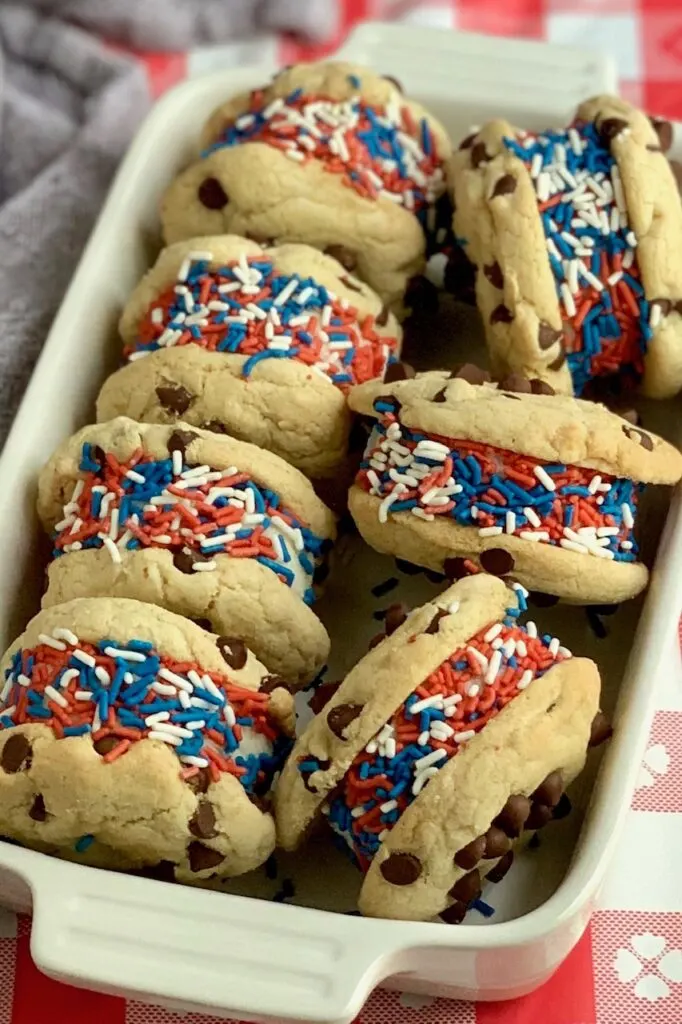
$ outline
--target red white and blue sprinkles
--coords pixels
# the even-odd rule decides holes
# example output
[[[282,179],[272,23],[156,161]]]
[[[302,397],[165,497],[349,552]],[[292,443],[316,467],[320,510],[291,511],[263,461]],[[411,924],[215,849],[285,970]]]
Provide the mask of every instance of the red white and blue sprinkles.
[[[585,555],[625,562],[636,561],[637,547],[633,531],[642,484],[568,464],[548,462],[478,442],[454,439],[413,430],[399,423],[391,397],[377,399],[373,405],[380,418],[372,432],[356,480],[358,487],[381,499],[377,514],[382,523],[397,512],[408,512],[428,522],[444,515],[460,525],[476,529],[480,537],[514,536],[532,543],[547,544]]]
[[[383,198],[410,211],[423,218],[427,207],[435,202],[444,189],[444,170],[434,134],[426,117],[416,120],[408,107],[401,103],[397,94],[384,105],[369,104],[360,95],[344,100],[334,100],[321,95],[312,95],[299,88],[285,96],[267,101],[262,89],[251,94],[248,110],[239,115],[201,156],[206,157],[215,151],[249,142],[263,143],[279,150],[292,161],[302,164],[313,160],[320,163],[326,171],[340,175],[344,184],[365,198],[372,199]],[[352,75],[349,80],[353,88],[359,88],[359,82]]]
[[[567,131],[519,134],[516,138],[504,138],[505,145],[526,165],[534,185],[550,263],[555,282],[564,329],[564,344],[575,393],[580,395],[594,377],[617,374],[634,384],[641,378],[648,343],[661,316],[661,306],[646,300],[636,257],[637,238],[629,223],[625,196],[618,166],[610,150],[610,138],[593,123],[575,122]],[[623,123],[621,131],[630,131]]]
[[[131,362],[161,349],[195,344],[209,351],[245,355],[242,376],[248,377],[259,362],[268,359],[291,359],[306,365],[315,373],[345,391],[354,385],[383,376],[387,365],[396,358],[398,338],[377,332],[377,319],[369,313],[362,318],[354,307],[311,278],[279,273],[267,256],[246,258],[243,253],[237,260],[212,268],[213,253],[206,251],[190,252],[178,272],[177,280],[152,303],[139,324],[135,340],[124,352]]]
[[[123,462],[88,442],[83,445],[79,479],[54,533],[54,557],[82,550],[106,547],[114,563],[119,564],[126,552],[152,548],[167,550],[186,564],[185,572],[211,572],[217,568],[216,558],[225,553],[233,558],[252,558],[273,572],[308,604],[314,602],[313,577],[329,545],[283,504],[278,494],[254,481],[235,466],[212,470],[208,465],[188,467],[178,449],[167,459],[152,459],[140,449]]]
[[[571,653],[549,634],[540,636],[532,620],[522,627],[515,620],[526,607],[527,592],[518,584],[514,584],[519,606],[509,609],[504,620],[489,625],[456,650],[410,694],[379,731],[355,757],[339,789],[323,809],[334,831],[345,840],[362,869],[366,871],[382,842],[403,813],[441,769],[513,699],[556,663],[571,657]],[[299,770],[308,775],[321,767],[314,757],[299,761]],[[444,610],[450,615],[457,615],[458,603]]]
[[[124,756],[134,743],[147,738],[166,744],[178,758],[181,777],[188,781],[204,768],[215,783],[224,772],[236,777],[248,794],[262,795],[267,792],[291,745],[269,713],[269,696],[235,684],[226,677],[192,662],[181,662],[157,651],[151,642],[134,638],[121,643],[108,639],[85,643],[68,628],[60,627],[40,636],[36,647],[16,650],[5,673],[0,700],[0,731],[26,724],[48,725],[59,739],[89,736],[105,764]]]

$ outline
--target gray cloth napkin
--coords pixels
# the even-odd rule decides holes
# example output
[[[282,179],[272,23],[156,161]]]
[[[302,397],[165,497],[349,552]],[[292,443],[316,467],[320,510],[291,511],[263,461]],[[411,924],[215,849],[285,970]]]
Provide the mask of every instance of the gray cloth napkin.
[[[21,4],[0,3],[0,443],[2,445],[34,364],[122,154],[150,104],[145,73],[137,63],[104,45],[93,32],[135,48],[185,50],[202,43],[217,43],[262,31],[298,30],[313,38],[329,34],[336,5],[332,0],[62,0],[26,0]]]

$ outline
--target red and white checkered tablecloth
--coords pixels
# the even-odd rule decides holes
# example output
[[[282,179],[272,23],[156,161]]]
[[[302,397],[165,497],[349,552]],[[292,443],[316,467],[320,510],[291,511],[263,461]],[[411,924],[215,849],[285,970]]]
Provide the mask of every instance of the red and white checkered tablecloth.
[[[471,1004],[377,991],[361,1013],[360,1024],[538,1024],[682,1024],[682,887],[678,875],[682,856],[682,665],[676,643],[671,642],[669,672],[655,681],[657,710],[621,847],[611,869],[590,928],[565,964],[544,987],[528,997],[504,1003]],[[270,37],[187,54],[142,54],[155,95],[183,77],[209,67],[269,60],[284,64],[321,56],[337,47],[353,25],[366,17],[503,35],[528,37],[610,52],[617,60],[623,94],[649,111],[682,120],[682,0],[323,0],[338,5],[338,31],[324,45],[312,47],[288,37]],[[180,1014],[70,988],[52,981],[36,971],[29,954],[30,923],[0,910],[0,1024],[133,1024],[216,1024],[213,1017]]]

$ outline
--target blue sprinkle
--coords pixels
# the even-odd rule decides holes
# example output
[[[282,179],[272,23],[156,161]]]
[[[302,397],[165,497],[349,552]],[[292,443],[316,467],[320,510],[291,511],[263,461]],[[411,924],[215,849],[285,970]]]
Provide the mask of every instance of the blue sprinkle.
[[[85,834],[78,839],[75,844],[74,847],[77,853],[84,853],[91,846],[95,838],[92,834]]]

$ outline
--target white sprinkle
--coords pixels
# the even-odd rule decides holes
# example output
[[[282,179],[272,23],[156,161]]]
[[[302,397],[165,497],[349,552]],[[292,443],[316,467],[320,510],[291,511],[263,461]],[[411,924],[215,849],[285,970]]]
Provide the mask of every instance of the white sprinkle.
[[[132,469],[131,469],[126,472],[125,477],[134,482],[144,484],[146,483],[146,479],[143,475]]]
[[[572,295],[576,295],[579,289],[578,278],[578,260],[575,259],[568,262],[567,284]]]
[[[217,567],[217,563],[213,560],[203,562],[194,562],[192,565],[192,570],[195,572],[207,572],[214,571]]]
[[[434,514],[425,512],[424,510],[416,506],[411,509],[411,512],[419,518],[421,518],[427,521],[431,521],[435,518]]]
[[[419,746],[427,746],[430,734],[428,730],[426,730],[420,733],[418,737],[417,742]]]
[[[298,287],[299,281],[294,277],[282,290],[273,301],[273,306],[280,307],[284,305],[292,296]]]
[[[418,774],[415,779],[412,786],[412,792],[414,795],[418,795],[429,780],[429,779],[438,774],[439,769],[435,767],[430,767]]]
[[[458,613],[460,606],[460,601],[454,601],[447,606],[447,612],[452,615]]]
[[[155,727],[155,731],[163,733],[168,735],[185,739],[192,738],[193,735],[191,731],[185,728],[170,723],[162,722],[158,722]]]
[[[170,713],[167,711],[162,711],[150,715],[145,718],[145,725],[151,728],[158,723],[168,721],[170,718]]]
[[[68,702],[60,692],[50,685],[46,685],[43,691],[46,697],[47,697],[63,708],[68,708]]]
[[[509,534],[514,534],[516,527],[516,518],[515,513],[511,511],[507,511],[505,518],[505,532]]]
[[[550,642],[548,649],[550,654],[555,658],[559,650],[560,643],[558,638],[554,637]]]
[[[595,475],[590,482],[588,486],[588,491],[592,494],[596,493],[602,481],[601,476]]]
[[[200,768],[204,768],[209,766],[209,762],[207,759],[191,755],[181,755],[181,761],[187,765]]]
[[[610,537],[617,536],[619,532],[619,528],[614,526],[615,527],[599,527],[596,531],[596,535],[601,538],[606,538]]]
[[[113,540],[115,540],[118,534],[119,524],[119,511],[118,507],[114,507],[111,512],[110,517],[110,525],[108,533],[109,537]]]
[[[519,533],[520,539],[528,540],[534,542],[546,542],[550,539],[548,531],[530,531],[524,530]]]
[[[114,658],[119,658],[124,660],[138,663],[142,663],[146,661],[147,657],[145,653],[129,650],[124,650],[112,646],[108,646],[104,649],[104,653],[108,656]]]
[[[154,740],[159,740],[170,745],[176,746],[180,746],[183,740],[178,736],[157,730],[153,730],[148,734],[148,738]]]
[[[57,639],[66,641],[70,645],[75,647],[78,643],[78,637],[69,629],[65,627],[56,627],[53,631],[53,636]]]
[[[501,633],[503,628],[501,623],[495,623],[487,631],[484,636],[484,641],[490,643],[494,639]]]
[[[623,519],[624,524],[628,530],[634,528],[634,519],[630,505],[624,502],[621,506],[621,511]]]
[[[121,564],[122,560],[120,550],[110,536],[103,536],[103,544],[109,553],[112,560],[115,564]]]
[[[541,521],[539,517],[535,511],[530,507],[524,507],[523,511],[531,525],[538,527],[541,525]]]
[[[561,296],[567,316],[572,318],[576,312],[575,304],[568,285],[564,281],[560,287],[560,292]]]
[[[423,757],[418,759],[414,763],[414,769],[417,773],[426,769],[432,766],[443,759],[447,757],[447,752],[442,749],[436,749]]]
[[[479,528],[478,532],[479,536],[484,537],[488,537],[497,536],[503,533],[502,527],[496,526],[489,526],[487,527]]]
[[[587,547],[573,541],[562,538],[560,541],[560,546],[566,549],[571,550],[577,553],[586,554],[589,552]]]
[[[77,690],[74,692],[74,696],[77,701],[90,701],[94,700],[94,695],[92,692],[84,690]]]
[[[626,540],[621,542],[620,545],[621,550],[623,550],[627,551],[631,550],[633,546],[632,542]]]
[[[454,734],[454,741],[459,744],[464,743],[472,739],[476,735],[474,730],[467,730]]]
[[[426,698],[425,698],[412,704],[409,710],[411,715],[415,715],[428,708],[443,706],[443,700],[440,695],[436,695]]]
[[[495,650],[491,656],[489,666],[485,676],[485,681],[488,685],[492,685],[494,682],[501,666],[502,656],[500,650]]]
[[[488,668],[488,660],[482,653],[475,648],[468,645],[466,649],[467,654],[471,655],[480,666],[482,671],[486,672]]]
[[[522,658],[527,657],[527,648],[525,643],[522,639],[516,640],[516,651],[518,655]]]
[[[556,488],[555,482],[542,466],[536,465],[534,468],[534,473],[541,484],[549,491],[554,492]]]
[[[472,698],[478,696],[480,692],[481,688],[479,684],[473,682],[468,685],[467,690],[467,696]]]
[[[391,505],[398,500],[407,488],[402,484],[396,484],[393,490],[382,499],[378,509],[378,518],[381,523],[385,523],[388,519],[388,515]],[[416,507],[411,510],[414,512]]]
[[[651,306],[650,316],[650,320],[649,322],[652,329],[654,329],[660,324],[662,317],[662,310],[659,303],[654,302]]]
[[[74,658],[80,661],[89,667],[94,668],[96,664],[95,658],[86,652],[77,649],[72,652]]]
[[[378,748],[376,741],[373,739],[366,744],[365,751],[370,754],[373,754],[377,752]]]
[[[96,666],[95,670],[95,676],[100,682],[103,686],[108,687],[111,682],[111,678],[109,674],[106,669],[102,666]]]
[[[183,709],[188,710],[192,706],[191,699],[188,694],[184,691],[179,691],[178,696],[179,701]]]
[[[529,637],[534,639],[538,637],[537,627],[534,621],[530,620],[530,621],[526,623],[526,631]]]
[[[66,644],[44,633],[40,633],[38,639],[40,643],[54,649],[62,652],[66,650]]]
[[[603,289],[603,285],[601,281],[587,269],[583,263],[580,263],[578,267],[578,272],[596,291],[601,292]]]
[[[534,678],[534,674],[532,670],[528,669],[524,671],[524,672],[520,680],[517,685],[517,689],[521,691],[527,688]]]
[[[193,686],[190,682],[180,675],[173,672],[165,667],[161,667],[158,672],[159,677],[172,684],[180,690],[190,693],[193,691]]]
[[[19,685],[25,688],[31,686],[31,681],[24,673],[20,673],[17,679]]]
[[[387,801],[380,805],[380,809],[382,813],[389,813],[398,807],[398,802],[394,799]]]

